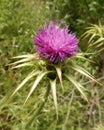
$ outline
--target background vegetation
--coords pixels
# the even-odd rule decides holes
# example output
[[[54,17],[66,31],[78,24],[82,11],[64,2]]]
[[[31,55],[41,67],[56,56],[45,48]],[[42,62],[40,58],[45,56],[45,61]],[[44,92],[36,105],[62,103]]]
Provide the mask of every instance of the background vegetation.
[[[45,84],[40,83],[40,87],[32,95],[24,107],[23,103],[28,93],[29,87],[31,83],[25,85],[20,91],[16,93],[12,100],[8,102],[7,100],[13,91],[21,81],[26,75],[30,68],[16,69],[12,70],[10,66],[7,65],[13,61],[12,57],[22,54],[26,54],[34,52],[33,40],[34,36],[39,29],[43,26],[46,21],[54,20],[59,22],[61,21],[63,25],[69,25],[70,31],[75,32],[79,40],[79,52],[84,52],[95,53],[85,57],[94,61],[94,63],[85,62],[78,60],[78,64],[84,64],[84,67],[92,74],[101,82],[104,83],[104,20],[104,4],[103,0],[40,0],[23,0],[25,1],[17,0],[0,0],[0,130],[26,130],[25,125],[28,122],[32,115],[32,111],[34,111],[38,109],[39,104],[43,101],[43,97],[45,89]],[[65,82],[66,86],[68,83],[69,87],[63,92],[59,89],[58,93],[59,120],[56,119],[55,110],[53,101],[51,93],[42,111],[36,118],[28,130],[104,130],[104,91],[104,86],[100,86],[94,83],[90,80],[83,77],[79,77],[79,73],[75,73],[75,77],[81,82],[88,91],[88,96],[89,103],[88,103],[82,99],[80,94],[75,90],[73,86],[66,81]]]

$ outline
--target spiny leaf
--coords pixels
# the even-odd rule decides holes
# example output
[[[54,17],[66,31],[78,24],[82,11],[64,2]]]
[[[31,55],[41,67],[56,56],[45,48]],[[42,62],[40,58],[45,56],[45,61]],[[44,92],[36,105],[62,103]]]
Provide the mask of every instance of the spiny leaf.
[[[26,58],[19,60],[11,64],[18,64],[23,62],[30,61],[32,59],[30,58]]]
[[[96,37],[96,33],[94,33],[90,38],[88,42],[89,43]]]
[[[28,94],[24,103],[25,104],[30,96],[36,88],[39,83],[45,75],[49,73],[49,71],[44,71],[46,72],[40,72],[37,77],[36,80],[35,80],[33,85],[30,90],[29,94]]]
[[[102,37],[100,38],[96,41],[91,44],[90,46],[92,46],[102,42],[104,42],[104,38]]]
[[[30,62],[34,60],[35,60],[39,59],[36,57],[39,57],[35,54],[30,54],[26,55],[22,55],[15,57],[12,58],[17,59],[21,59],[19,60],[9,64],[10,65],[16,65],[21,63]]]
[[[104,45],[104,41],[100,43],[96,46],[96,48],[100,47]]]
[[[58,77],[61,85],[62,89],[64,89],[62,81],[62,75],[61,66],[59,67],[55,66]]]
[[[23,80],[15,90],[10,97],[10,98],[21,88],[34,76],[35,76],[40,73],[38,72],[40,71],[33,71]]]
[[[102,52],[103,50],[104,52],[104,48],[100,48],[102,49],[99,49],[98,53]]]
[[[89,62],[95,63],[95,61],[89,60],[91,59],[85,58],[85,57],[80,55],[76,55],[75,58],[77,58],[85,60]]]
[[[74,64],[71,66],[69,67],[72,68],[74,70],[75,70],[80,73],[84,75],[92,80],[100,85],[103,85],[95,79],[89,72],[80,66]]]
[[[73,78],[73,77],[65,75],[66,78],[73,84],[74,84],[74,85],[82,95],[84,99],[88,102],[88,100],[86,96],[82,90],[83,89],[85,88]]]
[[[24,58],[36,57],[38,55],[36,54],[29,54],[25,55],[20,55],[12,58],[16,59],[21,58],[19,59]]]
[[[55,106],[57,116],[58,118],[58,108],[57,101],[56,88],[56,79],[54,80],[50,80],[50,82],[52,93]]]
[[[86,56],[94,54],[97,54],[94,52],[90,52],[92,53],[87,52],[89,53],[79,53],[76,55],[72,57],[81,56]],[[70,56],[70,58],[71,58],[71,57]]]
[[[13,69],[22,67],[29,66],[33,66],[33,63],[29,62],[21,64],[11,67],[13,68]]]

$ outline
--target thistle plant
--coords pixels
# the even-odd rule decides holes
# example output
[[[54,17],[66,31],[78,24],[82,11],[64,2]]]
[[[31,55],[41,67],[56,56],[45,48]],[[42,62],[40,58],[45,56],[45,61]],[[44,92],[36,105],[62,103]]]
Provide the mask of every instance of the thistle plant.
[[[48,24],[50,25],[45,25],[36,35],[34,38],[34,45],[36,52],[33,54],[22,55],[14,57],[14,59],[19,59],[13,63],[12,62],[13,68],[28,67],[32,68],[32,70],[26,77],[17,87],[13,93],[12,92],[11,97],[27,83],[30,79],[34,78],[34,82],[30,90],[24,103],[25,104],[31,95],[39,85],[40,81],[45,82],[47,87],[46,93],[44,98],[46,98],[44,100],[38,109],[34,112],[33,117],[29,122],[30,122],[28,125],[32,122],[36,115],[39,113],[47,99],[49,94],[50,94],[50,90],[51,90],[53,97],[56,113],[58,116],[58,112],[57,93],[57,83],[61,87],[64,92],[65,87],[70,87],[69,85],[67,86],[64,85],[63,81],[66,80],[70,83],[72,83],[75,87],[80,93],[83,99],[85,99],[88,103],[88,99],[85,93],[86,89],[83,86],[83,85],[78,82],[75,77],[75,72],[77,72],[82,75],[87,77],[96,82],[99,83],[87,70],[83,68],[83,64],[82,66],[78,64],[78,60],[80,60],[89,61],[83,56],[88,54],[78,53],[78,40],[75,35],[74,33],[70,32],[71,31],[67,27],[61,28],[61,24],[56,24],[52,21]]]
[[[88,27],[85,29],[87,29],[86,31],[82,36],[86,43],[87,40],[87,46],[88,46],[86,50],[87,53],[91,53],[94,52],[92,53],[96,55],[93,55],[92,54],[92,59],[95,60],[97,59],[97,63],[101,64],[102,65],[98,68],[101,70],[102,70],[102,77],[104,74],[104,70],[103,72],[104,68],[104,27],[101,23],[100,20],[98,25],[96,24],[92,24]],[[96,58],[96,59],[93,58],[97,57]]]
[[[87,52],[94,50],[92,51],[99,53],[104,52],[104,27],[101,23],[100,21],[98,25],[94,24],[91,24],[89,28],[88,26],[86,29],[87,30],[82,36],[85,40],[87,37],[88,41],[88,47]]]

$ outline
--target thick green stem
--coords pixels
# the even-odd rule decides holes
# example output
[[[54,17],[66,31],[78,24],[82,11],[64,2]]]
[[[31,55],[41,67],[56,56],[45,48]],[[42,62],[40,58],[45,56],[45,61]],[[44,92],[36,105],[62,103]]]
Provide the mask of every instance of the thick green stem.
[[[47,86],[47,90],[44,96],[44,100],[40,105],[38,109],[32,114],[32,117],[26,125],[26,128],[30,127],[32,123],[36,117],[40,112],[44,106],[48,98],[48,97],[50,90],[50,86]]]

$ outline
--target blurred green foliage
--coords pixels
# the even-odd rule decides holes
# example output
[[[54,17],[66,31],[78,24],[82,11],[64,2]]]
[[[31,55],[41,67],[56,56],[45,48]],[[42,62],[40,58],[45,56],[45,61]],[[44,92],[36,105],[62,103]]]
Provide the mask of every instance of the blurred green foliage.
[[[92,1],[88,0],[79,0],[81,1],[77,0],[73,1],[74,0],[56,0],[50,1],[52,0],[48,1],[47,0],[47,4],[51,7],[50,8],[52,11],[52,18],[55,19],[62,20],[62,18],[65,22],[65,24],[69,25],[70,29],[74,31],[80,36],[80,34],[84,31],[83,28],[87,26],[88,26],[89,23],[96,23],[99,21],[97,20],[103,21],[104,13],[103,14],[104,10],[104,4],[103,0],[95,0],[97,1],[93,0]]]
[[[31,87],[31,82],[14,96],[13,100],[7,103],[7,100],[11,93],[25,76],[23,72],[27,70],[16,70],[18,69],[13,70],[7,65],[14,60],[11,58],[20,54],[25,54],[34,52],[33,42],[33,38],[37,31],[43,26],[44,22],[52,20],[59,21],[61,20],[63,23],[63,25],[69,25],[70,30],[75,32],[80,40],[79,41],[80,46],[79,51],[83,50],[85,52],[89,38],[81,41],[80,36],[85,32],[85,28],[91,24],[98,24],[98,21],[101,21],[103,27],[104,21],[104,4],[103,0],[57,0],[22,0],[24,1],[18,0],[0,0],[0,130],[26,130],[25,125],[31,117],[32,115],[31,113],[37,109],[39,105],[43,100],[43,96],[45,91],[45,85],[40,83],[40,89],[39,87],[25,106],[23,106],[23,102],[25,99],[28,92],[30,85]],[[65,88],[66,91],[58,93],[59,113],[59,119],[57,122],[55,112],[52,96],[51,93],[46,104],[41,113],[35,118],[33,123],[29,130],[93,130],[93,128],[97,130],[103,130],[104,114],[104,92],[103,94],[104,87],[100,87],[92,82],[88,80],[83,77],[79,77],[79,73],[75,73],[75,76],[80,80],[79,82],[83,83],[86,88],[90,89],[88,96],[90,102],[88,103],[82,100],[79,93],[74,90],[73,86],[67,82],[64,83],[69,85],[69,88]],[[101,81],[104,80],[104,75],[102,70],[104,66],[103,62],[96,64],[90,64],[87,62],[82,62],[78,61],[79,64],[84,64],[85,67]],[[94,62],[99,62],[99,58],[95,54]],[[73,93],[73,100],[70,104],[70,100],[72,97],[72,91]],[[93,59],[90,55],[88,58]],[[97,128],[96,125],[97,124],[99,125]],[[99,124],[101,124],[101,128],[100,128]]]

